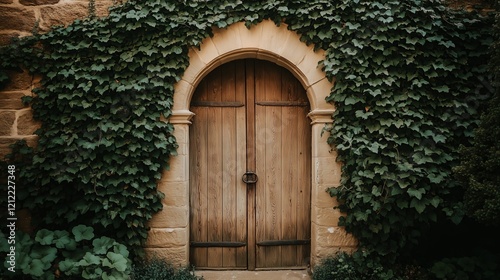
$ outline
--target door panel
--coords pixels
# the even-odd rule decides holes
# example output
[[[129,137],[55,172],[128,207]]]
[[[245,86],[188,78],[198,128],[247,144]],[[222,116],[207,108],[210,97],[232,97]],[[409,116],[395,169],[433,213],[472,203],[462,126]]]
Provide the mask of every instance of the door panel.
[[[256,132],[257,152],[256,157],[257,175],[265,180],[259,180],[256,187],[256,220],[257,268],[299,267],[306,264],[309,253],[309,245],[286,245],[262,246],[258,244],[273,241],[310,241],[310,164],[310,148],[309,123],[307,117],[308,103],[301,85],[290,73],[275,65],[264,62],[255,62],[262,65],[256,66],[256,89],[255,93],[256,113]],[[307,208],[303,208],[305,201]]]
[[[191,109],[196,115],[190,130],[190,186],[191,196],[190,233],[192,242],[197,242],[200,247],[190,246],[191,262],[198,267],[246,268],[247,264],[246,253],[246,246],[234,247],[226,247],[214,246],[206,242],[239,242],[246,243],[247,236],[246,219],[247,210],[246,199],[246,187],[240,178],[246,170],[245,149],[246,130],[245,125],[245,109],[243,105],[245,100],[244,81],[244,71],[235,69],[245,66],[241,62],[236,64],[227,64],[215,70],[200,83],[193,98]],[[208,245],[213,247],[204,247]]]
[[[196,115],[190,128],[190,176],[191,208],[190,215],[191,263],[200,268],[272,268],[304,266],[309,253],[310,224],[310,129],[307,114],[309,106],[302,86],[288,71],[270,62],[251,60],[242,60],[225,64],[211,72],[199,85],[193,97],[191,109]],[[241,178],[246,171],[255,171],[259,177],[256,184],[246,185]]]

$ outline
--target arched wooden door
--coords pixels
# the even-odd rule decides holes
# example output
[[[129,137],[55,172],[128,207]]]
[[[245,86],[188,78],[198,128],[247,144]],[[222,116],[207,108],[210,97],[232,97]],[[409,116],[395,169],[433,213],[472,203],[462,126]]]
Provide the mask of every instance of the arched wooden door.
[[[305,92],[299,81],[288,71],[271,62],[256,60],[239,60],[222,65],[214,70],[200,83],[192,99],[191,109],[195,114],[190,130],[190,262],[198,268],[223,269],[264,269],[302,267],[307,265],[310,252],[310,201],[311,139],[309,121],[307,117],[309,106]]]

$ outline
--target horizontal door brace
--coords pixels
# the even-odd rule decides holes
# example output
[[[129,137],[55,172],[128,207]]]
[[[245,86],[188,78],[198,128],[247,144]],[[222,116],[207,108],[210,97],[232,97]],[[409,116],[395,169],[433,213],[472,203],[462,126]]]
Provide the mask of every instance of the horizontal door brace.
[[[305,245],[310,244],[310,239],[306,240],[270,240],[262,241],[255,243],[259,246],[276,246],[295,245]]]
[[[256,105],[265,106],[295,106],[302,107],[307,106],[310,104],[308,102],[300,101],[259,101],[254,103],[258,104]]]
[[[234,102],[226,101],[228,102],[210,101],[193,101],[192,103],[191,101],[191,106],[202,107],[243,107],[244,105],[244,103],[240,102]]]
[[[242,247],[247,245],[247,243],[243,242],[227,242],[221,241],[223,242],[190,242],[190,246],[193,247]]]

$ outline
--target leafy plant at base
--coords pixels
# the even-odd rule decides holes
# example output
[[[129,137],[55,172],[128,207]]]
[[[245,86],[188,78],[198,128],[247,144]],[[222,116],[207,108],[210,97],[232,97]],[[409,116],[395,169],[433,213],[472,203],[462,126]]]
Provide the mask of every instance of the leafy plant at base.
[[[425,280],[429,279],[429,274],[428,276],[425,270],[417,266],[407,265],[403,267],[390,267],[386,266],[378,259],[358,251],[352,254],[340,253],[335,256],[326,258],[322,262],[322,263],[315,267],[312,279],[315,280],[328,280],[332,279],[353,280],[410,280]]]
[[[176,269],[171,265],[165,262],[166,261],[156,257],[146,262],[142,262],[138,264],[133,266],[131,276],[131,280],[147,280],[151,279],[153,280],[157,279],[166,280],[189,280],[204,279],[195,276],[193,271],[187,268]]]
[[[23,276],[30,276],[34,279],[49,280],[64,277],[76,276],[86,279],[104,279],[111,280],[126,279],[130,273],[131,263],[127,247],[111,238],[103,236],[96,238],[92,228],[82,225],[77,225],[70,232],[62,230],[51,231],[43,228],[37,232],[34,239],[22,232],[16,232],[16,264],[14,273],[7,270],[2,270],[5,277],[16,279]],[[7,238],[1,233],[0,238],[1,244],[7,244]],[[3,263],[8,268],[8,255]],[[2,248],[2,252],[8,253],[8,248]]]
[[[488,252],[481,252],[481,255],[468,257],[446,258],[434,263],[430,270],[431,274],[437,279],[483,280],[491,280],[498,279],[498,275],[500,275],[500,266],[498,265],[499,255],[495,256]]]

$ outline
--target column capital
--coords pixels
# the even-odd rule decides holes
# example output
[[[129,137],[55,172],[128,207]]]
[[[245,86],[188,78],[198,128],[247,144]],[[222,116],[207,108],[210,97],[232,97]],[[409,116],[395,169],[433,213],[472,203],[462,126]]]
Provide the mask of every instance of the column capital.
[[[188,125],[192,124],[191,119],[195,114],[192,112],[188,110],[174,110],[169,118],[169,122],[173,124],[188,124]]]
[[[316,124],[324,124],[331,123],[333,122],[332,115],[334,113],[335,109],[315,109],[308,114],[308,116],[311,120],[311,125]]]

